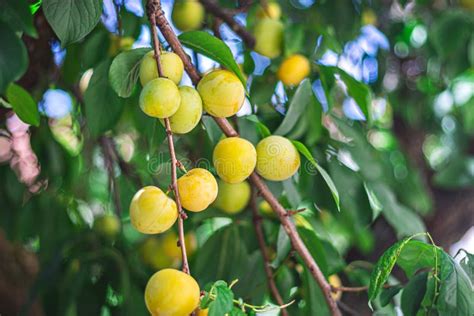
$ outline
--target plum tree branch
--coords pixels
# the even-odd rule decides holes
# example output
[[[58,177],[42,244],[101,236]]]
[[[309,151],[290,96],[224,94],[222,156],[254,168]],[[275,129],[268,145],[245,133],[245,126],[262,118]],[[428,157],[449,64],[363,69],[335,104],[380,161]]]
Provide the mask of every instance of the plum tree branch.
[[[325,300],[333,316],[337,316],[341,315],[336,303],[331,294],[331,287],[325,278],[319,267],[312,256],[299,235],[294,224],[283,207],[273,195],[262,179],[258,176],[256,172],[253,172],[250,177],[251,182],[257,190],[260,195],[267,201],[278,216],[282,225],[290,240],[293,248],[301,257],[311,274],[322,290]],[[169,24],[160,5],[156,9],[156,24],[172,49],[182,60],[186,70],[194,85],[197,85],[201,78],[201,76],[191,62],[190,58],[185,52],[178,39]],[[227,137],[235,137],[240,135],[225,118],[212,117]]]
[[[234,19],[233,14],[229,11],[223,8],[221,8],[217,2],[213,0],[198,0],[202,3],[206,10],[216,17],[220,19],[230,27],[236,34],[240,36],[248,48],[252,49],[255,45],[255,39],[252,34],[248,32],[246,28]]]
[[[184,233],[184,221],[187,217],[186,214],[182,208],[177,181],[177,168],[180,164],[177,159],[174,147],[173,136],[170,125],[169,118],[164,118],[165,127],[167,136],[169,151],[171,158],[171,186],[174,194],[178,212],[179,213],[178,220],[178,234],[179,240],[178,244],[181,250],[182,260],[182,271],[190,275],[190,271],[187,257]],[[159,77],[163,77],[163,73],[160,61],[160,46],[156,26],[156,14],[161,8],[160,0],[148,0],[147,9],[148,16],[149,18],[153,44],[154,53]]]
[[[256,201],[256,192],[252,188],[252,193],[251,197],[250,204],[252,210],[254,227],[256,232],[258,244],[262,254],[264,265],[265,272],[267,277],[268,286],[276,302],[280,306],[285,305],[281,296],[274,280],[273,273],[270,263],[270,260],[267,253],[267,248],[264,236],[264,234],[261,222],[262,220],[258,213],[258,209]],[[283,316],[288,316],[288,313],[284,307],[280,309]]]

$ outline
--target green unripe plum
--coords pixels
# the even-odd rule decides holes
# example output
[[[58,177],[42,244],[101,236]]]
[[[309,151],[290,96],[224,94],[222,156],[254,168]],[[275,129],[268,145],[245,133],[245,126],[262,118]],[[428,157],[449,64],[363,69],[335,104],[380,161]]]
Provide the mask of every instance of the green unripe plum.
[[[169,118],[172,133],[183,134],[190,132],[199,122],[201,118],[202,114],[202,102],[201,98],[199,94],[193,87],[183,86],[178,88],[181,96],[181,101],[178,109],[176,113]]]
[[[218,187],[217,182],[212,174],[205,169],[200,168],[196,168],[187,172],[186,174],[179,178],[177,182],[179,191],[180,199],[182,206],[187,210],[195,212],[199,212],[204,210],[216,199],[218,192]]]
[[[121,228],[121,224],[119,219],[116,215],[106,214],[99,217],[94,220],[93,229],[106,238],[110,239],[114,239],[119,233]]]
[[[297,150],[289,140],[281,136],[272,135],[263,139],[258,143],[256,148],[257,154],[257,161],[256,170],[265,179],[273,181],[282,181],[287,179],[296,173],[300,165],[300,156]]]
[[[275,214],[271,206],[266,200],[262,200],[259,205],[259,208],[260,214],[271,217],[275,217]]]
[[[162,70],[162,75],[177,84],[181,81],[184,69],[183,63],[181,59],[177,54],[170,52],[161,52],[160,57],[160,63]],[[140,64],[140,70],[139,72],[141,85],[144,86],[150,81],[159,77],[156,62],[154,55],[154,51],[152,50],[145,55],[142,60]]]
[[[274,2],[270,2],[268,3],[267,3],[266,7],[262,6],[259,7],[256,12],[256,17],[260,19],[267,18],[275,19],[278,20],[281,16],[281,9],[278,3]]]
[[[176,0],[173,5],[172,18],[173,23],[176,27],[182,31],[189,31],[199,29],[203,23],[205,12],[204,8],[200,2],[196,0]]]
[[[247,205],[250,199],[251,193],[251,189],[249,184],[246,180],[240,183],[232,184],[227,183],[223,181],[219,180],[218,184],[219,190],[217,198],[214,204],[219,209],[228,214],[235,214],[241,212]]]
[[[169,229],[175,222],[177,220],[178,214],[176,203],[170,198],[159,188],[152,186],[147,186],[138,191],[134,196],[131,202],[130,209],[130,215],[131,223],[135,229],[144,234],[156,234],[161,233]]]
[[[173,269],[164,269],[155,273],[148,282],[145,289],[145,303],[151,315],[156,316],[182,316],[189,315],[199,306],[200,292],[199,285],[193,277],[181,271]]]
[[[197,89],[202,99],[205,111],[211,115],[217,117],[228,117],[233,115],[239,111],[245,99],[245,89],[241,82],[235,74],[227,70],[214,70],[204,76],[197,86]]]
[[[176,113],[179,107],[181,100],[179,89],[173,81],[165,78],[158,78],[152,80],[145,85],[141,92],[139,99],[139,105],[143,112],[149,116],[157,118],[167,118]]]
[[[282,51],[283,33],[284,28],[283,23],[278,20],[273,19],[269,18],[264,18],[256,22],[253,34],[255,38],[255,45],[254,50],[258,53],[262,55],[270,58],[274,58],[280,56]]]
[[[255,168],[257,157],[256,151],[253,145],[247,140],[237,137],[230,137],[222,140],[215,146],[213,153],[213,163],[217,173],[221,179],[228,183],[235,184],[243,181],[248,178]]]
[[[176,265],[175,258],[168,256],[163,254],[163,244],[162,240],[158,238],[153,236],[145,240],[140,246],[139,250],[142,261],[151,268],[155,270],[172,267]]]

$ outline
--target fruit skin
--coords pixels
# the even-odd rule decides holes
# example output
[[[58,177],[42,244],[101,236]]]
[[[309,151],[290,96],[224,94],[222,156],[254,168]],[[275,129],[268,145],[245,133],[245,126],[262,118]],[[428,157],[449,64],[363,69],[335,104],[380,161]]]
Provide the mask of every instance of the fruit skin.
[[[162,247],[163,249],[163,243],[162,239],[155,237],[149,237],[141,244],[139,250],[140,256],[143,262],[150,267],[155,270],[172,267],[176,267],[177,265],[174,258],[163,254]]]
[[[180,199],[182,205],[187,211],[198,212],[205,210],[216,198],[218,193],[218,188],[217,181],[211,173],[205,169],[200,168],[196,168],[189,171],[184,175],[178,179],[177,183],[179,191]]]
[[[208,308],[201,310],[200,308],[197,314],[197,316],[207,316],[209,311],[209,309]]]
[[[256,16],[259,19],[268,18],[278,20],[281,16],[281,9],[278,3],[274,2],[269,2],[266,8],[265,9],[262,5],[257,9]]]
[[[362,13],[361,19],[363,25],[376,25],[377,23],[377,16],[373,10],[369,9],[365,9]]]
[[[284,27],[282,22],[269,18],[264,18],[256,22],[256,24],[253,32],[256,42],[254,49],[257,53],[270,58],[274,58],[281,55],[283,38],[283,33]]]
[[[160,118],[166,118],[171,116],[177,112],[181,101],[181,97],[178,88],[174,82],[165,78],[158,78],[152,80],[145,85],[141,92],[139,99],[139,104],[144,113],[151,117]]]
[[[277,72],[278,79],[288,86],[293,86],[297,85],[305,78],[310,74],[310,63],[307,58],[299,54],[295,54],[284,59]]]
[[[202,114],[202,102],[201,98],[199,94],[193,87],[183,86],[178,88],[181,96],[181,101],[178,109],[176,113],[169,118],[170,122],[171,132],[179,134],[184,134],[190,132],[199,122],[201,118]]]
[[[165,234],[161,239],[161,251],[163,254],[176,260],[181,263],[181,256],[182,256],[180,247],[178,245],[178,239],[179,239],[177,235],[174,231],[170,231]],[[185,234],[186,253],[188,257],[193,255],[197,247],[197,240],[195,234],[192,232],[190,232]]]
[[[181,271],[173,269],[164,269],[155,273],[148,282],[145,289],[145,303],[152,316],[183,316],[191,314],[199,305],[200,293],[199,286],[193,277]]]
[[[205,12],[204,8],[200,2],[196,0],[176,0],[173,6],[172,17],[173,24],[182,31],[188,31],[195,30],[200,28],[204,19]]]
[[[222,140],[215,146],[213,153],[213,163],[217,173],[221,179],[228,183],[235,184],[243,181],[252,173],[255,168],[257,160],[257,153],[253,145],[247,140],[237,137],[230,137]]]
[[[173,231],[168,231],[160,238],[152,237],[147,238],[140,246],[139,251],[142,261],[153,269],[158,270],[171,267],[178,268],[181,263],[181,251],[177,244],[178,238],[177,234]],[[186,252],[188,257],[191,257],[197,249],[197,240],[195,234],[191,232],[185,235]]]
[[[271,206],[266,200],[262,200],[259,204],[259,208],[260,214],[270,217],[276,217],[276,215],[273,210]]]
[[[119,219],[117,216],[110,214],[106,214],[99,217],[94,220],[93,229],[106,238],[111,239],[113,240],[119,233],[121,228],[121,224]]]
[[[220,180],[219,179],[218,184],[219,190],[217,198],[214,205],[225,213],[230,214],[235,214],[241,212],[247,205],[250,199],[251,189],[249,183],[245,181],[235,184],[230,184]]]
[[[204,108],[210,115],[217,117],[228,117],[234,115],[241,107],[245,98],[245,89],[238,77],[228,70],[220,70],[218,69],[206,74],[198,84],[197,89],[198,90],[203,102]]]
[[[339,275],[334,274],[330,276],[329,276],[328,280],[330,285],[337,288],[338,287],[339,287],[343,284],[338,276]],[[339,292],[331,293],[331,295],[335,301],[339,301],[341,299],[342,293],[341,291],[337,291]]]
[[[163,51],[160,55],[160,62],[162,70],[163,76],[171,80],[177,85],[181,81],[184,70],[184,66],[182,60],[177,54],[170,52]],[[139,73],[141,85],[144,86],[150,81],[154,79],[158,78],[158,74],[156,62],[154,55],[154,51],[153,50],[145,54],[140,64],[140,69]]]
[[[297,150],[289,140],[281,136],[272,135],[263,139],[258,143],[256,148],[257,154],[257,161],[256,170],[265,179],[273,181],[282,181],[289,178],[296,173],[300,165],[300,156]]]
[[[176,203],[170,198],[159,188],[152,186],[147,186],[138,191],[134,196],[131,202],[130,209],[130,217],[132,225],[140,232],[146,234],[154,234],[161,233],[169,229],[174,224],[177,219],[178,215]]]

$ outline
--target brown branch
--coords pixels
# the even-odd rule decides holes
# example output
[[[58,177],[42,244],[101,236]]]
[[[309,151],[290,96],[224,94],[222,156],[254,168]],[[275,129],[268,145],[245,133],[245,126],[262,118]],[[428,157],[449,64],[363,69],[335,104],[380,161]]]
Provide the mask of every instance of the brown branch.
[[[225,9],[220,7],[218,3],[213,0],[199,0],[203,5],[207,11],[211,13],[211,14],[225,22],[235,33],[241,37],[247,47],[251,49],[255,46],[255,39],[253,35],[248,32],[246,28],[235,20],[232,13]]]
[[[252,194],[250,204],[252,211],[253,217],[253,221],[257,237],[258,244],[262,254],[264,265],[265,272],[267,277],[268,286],[276,302],[279,306],[283,306],[284,304],[283,300],[275,283],[273,273],[270,262],[267,252],[263,229],[261,223],[262,219],[258,213],[258,209],[256,201],[256,194],[255,190],[252,190]],[[283,316],[288,316],[288,313],[285,308],[281,308],[281,312]]]
[[[174,195],[177,208],[179,214],[178,219],[178,235],[179,239],[178,246],[180,247],[182,256],[182,271],[190,275],[190,271],[187,257],[184,233],[184,219],[187,218],[181,204],[177,182],[177,168],[178,164],[174,147],[173,136],[170,125],[169,117],[164,119],[167,136],[169,150],[171,158],[171,185]],[[156,12],[161,11],[161,5],[160,0],[148,0],[147,8],[152,36],[155,58],[159,77],[163,77],[162,67],[160,61],[160,47],[156,27]]]
[[[113,144],[111,140],[106,136],[102,136],[99,140],[103,154],[105,167],[108,174],[109,189],[112,194],[116,212],[117,216],[121,217],[121,209],[120,198],[119,193],[117,189],[117,185],[114,172],[114,161],[115,153],[113,149]]]
[[[331,294],[331,288],[320,269],[301,239],[294,224],[287,215],[285,208],[278,202],[262,179],[254,172],[250,175],[250,180],[259,193],[270,205],[274,211],[278,215],[283,227],[289,238],[294,249],[301,257],[315,280],[319,285],[322,290],[324,297],[333,316],[337,316],[341,315],[336,303]],[[182,58],[186,70],[195,86],[201,78],[199,74],[184,51],[179,41],[165,17],[160,5],[156,12],[156,22],[158,27],[169,44],[175,53]],[[227,137],[235,137],[240,135],[236,131],[225,118],[213,118]]]

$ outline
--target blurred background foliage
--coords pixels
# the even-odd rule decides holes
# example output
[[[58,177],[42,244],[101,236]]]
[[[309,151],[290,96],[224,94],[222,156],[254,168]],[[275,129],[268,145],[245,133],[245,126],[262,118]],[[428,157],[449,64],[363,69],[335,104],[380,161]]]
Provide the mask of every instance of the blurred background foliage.
[[[462,247],[473,250],[474,172],[474,4],[471,0],[401,1],[292,0],[280,2],[284,25],[284,55],[271,60],[247,49],[242,42],[224,23],[219,26],[221,36],[248,77],[249,99],[232,122],[246,139],[258,143],[262,128],[304,143],[319,164],[328,171],[340,195],[340,212],[322,176],[305,157],[298,175],[281,183],[269,183],[271,190],[288,209],[307,209],[294,217],[298,230],[326,276],[338,274],[346,285],[367,285],[374,262],[395,240],[428,230],[438,245],[453,255]],[[180,264],[173,233],[148,237],[131,229],[127,208],[135,191],[144,184],[169,187],[169,159],[162,124],[144,115],[137,105],[139,87],[132,88],[128,99],[119,97],[109,84],[108,73],[111,62],[120,52],[150,46],[150,36],[143,5],[140,0],[96,1],[100,22],[87,34],[75,39],[48,26],[42,2],[8,1],[0,5],[1,72],[0,143],[0,249],[0,313],[46,315],[146,315],[142,294],[148,277],[157,269]],[[213,207],[202,213],[194,214],[185,222],[191,257],[191,271],[202,286],[220,279],[229,282],[240,279],[233,289],[236,296],[257,305],[269,300],[262,260],[256,241],[250,210],[231,216]],[[291,315],[326,315],[321,294],[310,276],[290,250],[289,243],[277,219],[265,212],[265,204],[261,204],[264,229],[278,285],[285,301],[297,300],[289,309]],[[212,170],[211,151],[222,134],[210,117],[204,116],[201,125],[185,136],[175,138],[178,157],[188,168],[198,166]],[[284,56],[300,52],[312,61],[312,75],[297,88],[287,88],[277,81],[276,72]],[[366,294],[345,293],[341,301],[348,314],[370,314]],[[375,314],[395,315],[401,299],[393,293],[385,303],[375,304]],[[215,61],[187,49],[201,73],[219,66]],[[234,19],[253,28],[257,4],[252,4],[248,13],[237,13]],[[166,15],[169,19],[173,1],[162,1]],[[219,0],[221,6],[234,9],[238,4],[233,1]],[[213,17],[208,15],[203,29],[213,30]],[[393,277],[404,283],[408,278],[397,269]],[[123,35],[118,37],[118,12]],[[21,107],[10,109],[12,103],[25,105]],[[181,83],[191,85],[188,76]]]

